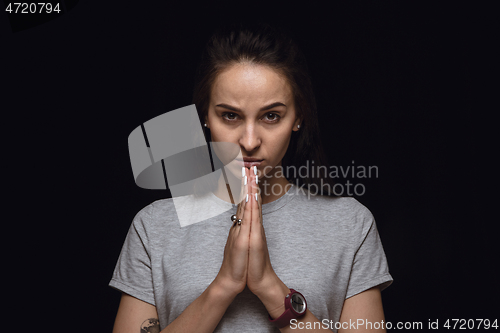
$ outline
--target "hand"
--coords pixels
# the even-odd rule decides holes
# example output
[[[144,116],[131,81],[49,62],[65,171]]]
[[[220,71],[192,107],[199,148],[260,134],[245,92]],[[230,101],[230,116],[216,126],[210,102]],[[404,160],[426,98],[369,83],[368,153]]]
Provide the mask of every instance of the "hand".
[[[284,302],[285,297],[290,291],[288,287],[279,279],[271,265],[263,223],[262,214],[262,203],[261,192],[255,180],[257,178],[254,172],[250,172],[249,190],[249,198],[251,197],[246,208],[250,210],[251,214],[251,221],[247,278],[247,286],[251,292],[255,294],[262,302],[273,319],[277,318],[285,311]]]
[[[242,182],[243,199],[238,206],[237,213],[237,219],[243,219],[240,225],[235,222],[230,229],[224,252],[224,258],[218,275],[216,279],[220,281],[224,289],[236,294],[240,293],[246,286],[261,300],[268,309],[275,309],[279,312],[283,305],[283,300],[289,290],[277,276],[274,271],[271,264],[264,230],[262,222],[262,200],[253,169],[243,168],[243,174],[247,177],[246,186],[244,176]]]
[[[273,287],[278,284],[278,279],[272,267],[269,255],[265,233],[262,221],[262,201],[260,189],[256,181],[257,177],[254,172],[254,168],[251,169],[248,185],[249,197],[249,201],[246,208],[250,211],[251,220],[250,225],[249,254],[248,261],[248,266],[247,285],[250,291],[259,297],[269,291],[269,288]]]
[[[243,291],[247,283],[248,260],[250,236],[251,218],[251,213],[250,206],[246,200],[247,193],[249,197],[248,188],[248,180],[250,173],[247,168],[241,168],[245,175],[242,178],[242,196],[243,200],[238,205],[236,216],[243,221],[240,225],[234,222],[230,229],[224,251],[224,256],[222,264],[216,279],[223,287],[223,289],[228,291],[235,296],[239,293]],[[247,184],[244,186],[245,177],[247,178]]]

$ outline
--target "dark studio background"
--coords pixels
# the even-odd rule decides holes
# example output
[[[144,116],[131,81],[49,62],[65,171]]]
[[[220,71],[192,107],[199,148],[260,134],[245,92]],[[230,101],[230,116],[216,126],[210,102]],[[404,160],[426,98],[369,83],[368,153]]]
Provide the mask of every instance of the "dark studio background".
[[[322,138],[331,164],[339,166],[357,165],[378,165],[379,178],[349,180],[365,184],[367,193],[356,198],[370,209],[375,216],[394,282],[383,294],[386,321],[420,321],[427,327],[428,320],[465,319],[498,319],[498,304],[490,302],[498,297],[498,246],[493,242],[495,222],[485,199],[491,197],[493,174],[488,171],[497,150],[486,146],[497,142],[483,136],[492,133],[485,126],[496,121],[483,113],[499,109],[485,100],[494,93],[490,55],[499,37],[491,34],[498,26],[498,19],[489,18],[493,8],[453,4],[440,6],[417,3],[376,2],[322,5],[310,2],[298,6],[290,4],[188,3],[180,7],[167,2],[107,1],[67,1],[64,15],[24,30],[22,21],[10,21],[5,12],[0,13],[2,56],[2,113],[8,117],[4,129],[6,180],[15,182],[11,198],[26,245],[15,251],[26,273],[16,279],[16,290],[29,293],[22,300],[37,299],[36,322],[39,327],[53,327],[57,320],[70,323],[72,332],[111,332],[120,294],[107,286],[132,219],[139,210],[151,202],[168,196],[169,192],[144,190],[134,184],[126,140],[130,132],[142,123],[165,112],[191,104],[194,71],[205,42],[216,26],[226,22],[259,20],[289,28],[307,57],[315,86]]]

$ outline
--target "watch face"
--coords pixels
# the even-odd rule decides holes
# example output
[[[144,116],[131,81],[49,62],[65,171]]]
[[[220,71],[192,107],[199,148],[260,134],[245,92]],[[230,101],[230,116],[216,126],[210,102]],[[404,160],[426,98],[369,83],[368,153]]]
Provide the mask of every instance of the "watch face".
[[[296,293],[295,293],[293,294],[292,294],[290,302],[292,307],[297,313],[302,314],[306,309],[306,304],[305,300],[300,294]]]

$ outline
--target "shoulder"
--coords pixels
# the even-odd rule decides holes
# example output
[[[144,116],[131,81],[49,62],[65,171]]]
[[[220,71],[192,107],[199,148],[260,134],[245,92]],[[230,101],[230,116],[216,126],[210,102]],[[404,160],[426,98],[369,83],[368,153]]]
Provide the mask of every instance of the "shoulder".
[[[369,209],[353,197],[340,197],[310,194],[306,189],[303,192],[297,191],[294,196],[294,205],[299,205],[306,209],[312,209],[333,213],[337,215],[347,216],[361,220],[366,219],[373,219],[373,216]]]
[[[368,208],[353,197],[338,197],[318,195],[308,195],[307,190],[305,195],[301,194],[294,197],[294,205],[302,211],[308,216],[314,216],[319,220],[334,224],[347,232],[350,231],[361,236],[367,233],[374,222],[374,218],[371,212]]]
[[[323,205],[329,208],[335,212],[337,216],[342,216],[350,225],[352,227],[363,229],[369,228],[374,219],[372,214],[370,210],[356,199],[352,197],[336,197],[319,196],[319,200],[322,201]]]
[[[144,230],[157,229],[158,227],[167,225],[176,221],[176,216],[174,203],[172,198],[168,198],[155,201],[142,208],[135,216],[132,223],[134,227],[144,229]]]

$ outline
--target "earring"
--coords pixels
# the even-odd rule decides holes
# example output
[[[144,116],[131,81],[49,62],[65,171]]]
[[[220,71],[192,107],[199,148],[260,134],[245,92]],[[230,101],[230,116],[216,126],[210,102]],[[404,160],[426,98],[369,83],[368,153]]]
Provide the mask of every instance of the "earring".
[[[207,124],[205,122],[204,126],[207,127]]]
[[[297,129],[300,129],[300,125],[297,125]]]

